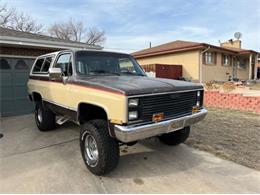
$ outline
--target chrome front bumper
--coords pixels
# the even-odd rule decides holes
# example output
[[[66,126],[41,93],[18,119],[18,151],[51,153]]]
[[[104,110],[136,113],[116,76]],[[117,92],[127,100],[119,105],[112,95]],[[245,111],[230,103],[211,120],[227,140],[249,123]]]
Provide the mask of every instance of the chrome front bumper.
[[[207,109],[201,109],[200,112],[190,115],[178,118],[160,122],[149,124],[137,126],[131,125],[133,126],[127,126],[115,125],[114,129],[115,131],[115,135],[117,139],[125,143],[126,143],[143,139],[175,131],[194,124],[202,120],[203,120],[207,113]]]

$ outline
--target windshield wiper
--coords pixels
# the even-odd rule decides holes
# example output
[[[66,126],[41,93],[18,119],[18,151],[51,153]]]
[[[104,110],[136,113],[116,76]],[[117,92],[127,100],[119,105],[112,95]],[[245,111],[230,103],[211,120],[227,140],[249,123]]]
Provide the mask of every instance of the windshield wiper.
[[[111,72],[102,70],[96,70],[94,71],[90,71],[90,73],[104,74],[108,74],[119,75],[120,77],[120,73],[115,72]]]
[[[125,74],[137,76],[145,76],[145,75],[132,72],[128,71],[129,72],[124,71],[126,72],[121,72],[121,74]]]

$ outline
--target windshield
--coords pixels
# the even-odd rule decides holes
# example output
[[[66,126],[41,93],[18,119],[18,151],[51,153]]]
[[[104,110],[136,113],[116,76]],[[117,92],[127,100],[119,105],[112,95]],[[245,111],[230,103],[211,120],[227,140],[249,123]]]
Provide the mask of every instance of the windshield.
[[[145,74],[143,70],[137,62],[129,55],[125,54],[109,53],[104,52],[82,51],[78,51],[75,55],[75,63],[77,74],[82,75],[90,76],[91,75],[118,75],[118,76],[122,75],[145,76]]]

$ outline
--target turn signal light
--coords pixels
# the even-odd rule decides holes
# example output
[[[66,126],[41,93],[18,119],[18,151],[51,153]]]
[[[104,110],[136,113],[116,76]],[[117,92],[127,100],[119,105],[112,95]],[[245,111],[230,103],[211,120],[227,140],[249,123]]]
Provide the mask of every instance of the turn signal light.
[[[198,113],[200,110],[199,106],[193,106],[192,111],[192,113]]]

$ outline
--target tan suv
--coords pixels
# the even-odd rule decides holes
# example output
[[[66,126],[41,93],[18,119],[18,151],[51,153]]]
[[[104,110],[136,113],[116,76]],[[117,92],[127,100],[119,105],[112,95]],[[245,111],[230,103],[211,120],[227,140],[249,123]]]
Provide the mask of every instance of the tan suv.
[[[170,145],[176,145],[182,143],[188,138],[190,130],[190,125],[196,123],[204,118],[207,112],[203,107],[203,87],[199,84],[175,80],[152,78],[147,77],[145,73],[138,63],[130,55],[120,53],[97,51],[78,50],[78,51],[67,50],[44,55],[37,58],[31,70],[28,85],[29,98],[35,103],[35,118],[37,127],[42,131],[47,131],[55,128],[56,124],[60,125],[69,120],[81,126],[80,141],[80,147],[83,159],[88,169],[93,173],[99,175],[106,174],[117,166],[119,159],[119,145],[123,144],[132,145],[139,140],[156,136],[164,143]]]

